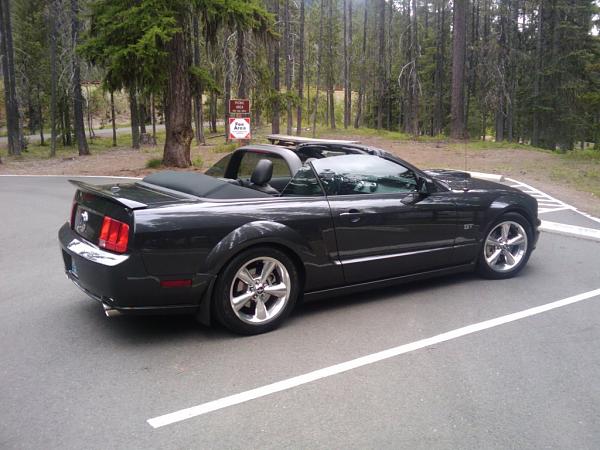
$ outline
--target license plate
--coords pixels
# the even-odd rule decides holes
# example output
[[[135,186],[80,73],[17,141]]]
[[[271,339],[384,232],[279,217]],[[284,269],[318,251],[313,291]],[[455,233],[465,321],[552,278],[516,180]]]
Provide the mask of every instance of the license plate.
[[[74,259],[72,259],[71,264],[71,268],[70,270],[73,275],[77,277],[78,276],[76,263],[75,263]]]

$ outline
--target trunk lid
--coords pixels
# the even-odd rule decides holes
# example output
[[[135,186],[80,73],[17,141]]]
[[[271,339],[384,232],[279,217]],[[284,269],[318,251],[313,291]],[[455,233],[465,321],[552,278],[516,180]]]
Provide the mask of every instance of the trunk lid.
[[[94,185],[75,180],[69,180],[77,189],[73,202],[70,224],[72,229],[78,234],[90,242],[98,244],[104,218],[107,216],[129,225],[130,234],[133,233],[134,210],[180,202],[189,198],[183,196],[179,196],[175,193],[162,192],[134,183],[99,185]]]

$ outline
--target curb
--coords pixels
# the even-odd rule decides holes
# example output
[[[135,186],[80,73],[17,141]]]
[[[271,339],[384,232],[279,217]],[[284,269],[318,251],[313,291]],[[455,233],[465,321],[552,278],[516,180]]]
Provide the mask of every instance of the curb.
[[[505,180],[505,179],[504,175],[493,174],[485,173],[470,171],[465,171],[468,173],[474,178],[476,178],[493,181],[497,182],[501,182]]]
[[[585,239],[600,242],[600,230],[578,226],[565,224],[543,220],[538,230],[556,234]]]

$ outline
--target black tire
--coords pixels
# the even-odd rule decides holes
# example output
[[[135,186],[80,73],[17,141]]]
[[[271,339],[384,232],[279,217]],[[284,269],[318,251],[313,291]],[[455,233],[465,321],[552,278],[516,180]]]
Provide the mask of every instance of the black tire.
[[[511,212],[502,215],[486,230],[481,248],[480,248],[477,266],[477,270],[480,275],[489,279],[505,279],[513,277],[519,273],[525,266],[531,254],[533,242],[533,236],[532,227],[529,221],[519,213]],[[511,231],[519,231],[518,224],[526,234],[526,247],[522,253],[517,263],[511,268],[509,262],[505,260],[504,269],[489,263],[485,256],[495,247],[486,245],[489,237],[493,239],[495,235],[491,236],[503,223],[509,223]],[[500,258],[505,258],[503,249],[510,251],[515,250],[515,246],[500,247],[495,248],[502,252]],[[493,253],[489,257],[493,256]]]
[[[248,249],[235,256],[224,268],[218,276],[213,295],[213,305],[215,316],[220,323],[234,333],[245,335],[253,335],[267,332],[279,327],[293,309],[299,294],[300,287],[298,270],[293,261],[284,251],[271,247],[262,246]],[[266,262],[278,262],[281,267],[276,264],[269,279],[264,285],[264,291],[260,289],[263,283],[258,283],[252,287],[238,278],[238,273],[250,264],[249,274],[259,279]],[[288,294],[281,297],[267,293],[267,289],[276,286],[272,283],[277,282],[277,286],[286,285],[289,278],[289,289]],[[255,294],[256,300],[254,297],[244,301],[244,305],[236,311],[233,306],[233,299],[249,295],[251,288]],[[269,304],[274,315],[263,320],[259,316],[259,303],[263,305],[261,312],[269,314]],[[234,295],[235,291],[242,292],[238,297]]]

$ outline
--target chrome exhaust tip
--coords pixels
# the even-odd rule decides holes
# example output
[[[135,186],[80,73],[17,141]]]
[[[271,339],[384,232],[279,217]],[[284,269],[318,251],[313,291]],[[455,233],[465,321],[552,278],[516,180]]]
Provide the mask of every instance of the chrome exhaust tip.
[[[115,317],[121,315],[121,312],[116,309],[112,308],[109,306],[103,303],[104,312],[107,317]]]

